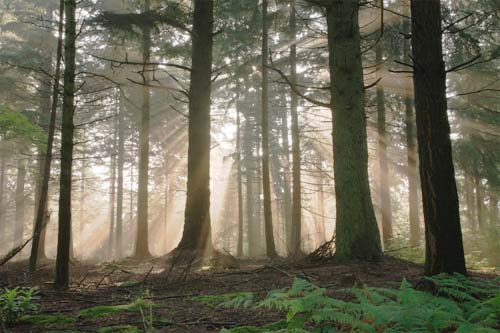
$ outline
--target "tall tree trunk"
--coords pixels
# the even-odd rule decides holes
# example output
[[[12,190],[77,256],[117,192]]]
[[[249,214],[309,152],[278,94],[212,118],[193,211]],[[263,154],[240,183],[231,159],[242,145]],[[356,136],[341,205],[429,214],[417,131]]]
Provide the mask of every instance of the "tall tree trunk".
[[[492,227],[496,227],[500,224],[499,215],[498,198],[494,192],[492,191],[490,194],[489,204],[490,208],[490,226]]]
[[[242,172],[241,149],[241,129],[240,114],[240,110],[239,91],[240,87],[238,84],[237,89],[236,109],[237,117],[237,130],[236,147],[237,179],[238,201],[238,229],[237,252],[237,257],[241,258],[243,255],[243,224],[244,220],[243,203]]]
[[[262,96],[261,117],[262,139],[262,174],[264,201],[264,218],[265,228],[266,254],[268,258],[276,257],[277,255],[275,247],[272,218],[271,196],[270,179],[269,152],[269,133],[268,94],[268,37],[268,20],[267,16],[268,8],[268,0],[263,0],[262,5],[262,69]]]
[[[116,249],[115,247],[116,258],[121,259],[123,255],[123,205],[124,183],[124,172],[125,134],[124,111],[123,101],[121,97],[118,102],[120,103],[118,118],[118,140],[117,155],[118,153],[117,162],[117,183],[116,206]]]
[[[470,178],[471,178],[469,174],[465,172],[465,182],[464,186],[466,201],[466,207],[467,209],[466,214],[469,226],[473,231],[475,227],[476,226],[474,221],[475,219],[475,206],[473,182]]]
[[[413,101],[411,91],[413,87],[406,89],[404,98],[405,108],[405,122],[406,132],[407,154],[407,175],[408,179],[409,209],[410,239],[410,244],[413,246],[417,246],[420,242],[421,237],[419,217],[418,178],[417,164],[418,160],[415,127],[415,118]],[[404,51],[403,61],[406,63],[410,63],[411,41],[405,37],[404,42]],[[411,35],[411,20],[404,18],[403,29],[406,34]],[[409,6],[404,14],[409,15]]]
[[[380,205],[382,221],[382,235],[385,246],[388,242],[393,236],[391,203],[390,192],[389,172],[387,153],[387,147],[388,137],[386,131],[386,121],[385,94],[383,85],[379,83],[376,88],[377,120],[378,140],[378,144],[379,180],[379,185]],[[376,47],[376,63],[378,67],[377,70],[382,72],[383,68],[383,41],[379,40]],[[377,0],[378,5],[380,6],[382,0]]]
[[[192,39],[192,63],[189,94],[190,98],[189,107],[189,134],[187,193],[185,212],[185,219],[183,235],[178,249],[201,250],[206,250],[211,247],[210,198],[210,124],[212,61],[213,29],[214,20],[213,18],[214,0],[194,0],[194,9]]]
[[[380,237],[371,199],[368,175],[368,159],[366,121],[363,76],[358,17],[359,1],[347,0],[333,1],[326,8],[326,13],[328,29],[328,37],[331,86],[331,99],[333,126],[333,134],[334,166],[336,201],[336,254],[339,258],[348,259],[354,258],[369,259],[379,257],[381,253]]]
[[[430,275],[442,273],[466,273],[462,236],[460,222],[458,197],[454,172],[450,134],[450,128],[447,115],[446,84],[446,71],[443,59],[442,42],[441,9],[440,0],[419,1],[413,0],[411,4],[412,26],[412,50],[414,65],[415,106],[416,111],[417,131],[423,204],[425,222],[426,248],[425,274]]]
[[[291,89],[291,100],[290,105],[291,109],[292,131],[292,188],[292,225],[290,250],[293,255],[298,255],[301,251],[301,232],[302,224],[301,220],[302,216],[301,197],[301,168],[300,145],[300,134],[298,114],[298,95]],[[296,22],[296,1],[292,0],[290,8],[290,36],[291,40],[290,53],[290,62],[291,74],[290,79],[292,84],[296,84],[297,80],[297,56],[296,37],[297,33]]]
[[[4,218],[5,212],[4,195],[5,189],[6,167],[6,159],[3,151],[0,151],[0,243],[2,247],[5,242],[5,233],[6,235],[5,229],[5,225]]]
[[[112,154],[110,164],[110,180],[109,203],[109,209],[110,225],[108,245],[108,257],[111,261],[116,257],[114,252],[116,239],[115,229],[116,217],[116,166],[117,165],[116,156],[118,136],[118,128],[117,118],[115,118],[113,143],[111,153]]]
[[[476,202],[476,211],[477,225],[480,231],[484,229],[483,220],[483,208],[484,204],[482,186],[481,182],[481,178],[476,174],[474,177],[475,196]]]
[[[151,41],[151,32],[149,27],[144,27],[143,32],[142,48],[144,68],[143,77],[143,87],[141,121],[139,137],[139,179],[138,190],[137,213],[137,231],[136,238],[135,257],[140,258],[146,258],[151,256],[148,243],[148,209],[149,155],[150,116],[150,91],[149,87],[151,74],[150,73],[151,67],[146,64],[150,64]],[[145,0],[143,13],[150,11],[150,0]]]
[[[292,241],[291,242],[292,228],[292,193],[291,189],[292,177],[290,167],[290,154],[289,131],[287,106],[286,90],[283,94],[283,110],[281,114],[282,151],[282,157],[283,191],[283,211],[284,233],[286,252],[287,256],[291,251],[291,247]]]
[[[25,217],[25,192],[26,168],[25,161],[21,157],[18,161],[16,185],[15,207],[16,205],[14,236],[14,248],[19,246],[23,244],[24,227]]]
[[[58,102],[59,98],[59,83],[61,71],[61,63],[63,48],[64,18],[65,8],[65,0],[60,0],[59,16],[58,33],[59,33],[57,46],[56,59],[56,64],[52,96],[52,101],[48,132],[48,140],[45,154],[42,181],[39,193],[39,200],[36,204],[37,208],[33,236],[31,252],[29,262],[29,272],[35,272],[38,259],[45,257],[45,234],[46,230],[45,225],[49,218],[47,211],[48,201],[48,194],[51,169],[52,155],[53,146]]]
[[[317,162],[317,168],[319,175],[317,178],[318,186],[318,190],[316,199],[317,201],[317,210],[318,214],[317,218],[319,226],[318,227],[320,235],[318,237],[320,244],[326,241],[326,232],[325,219],[324,196],[324,179],[322,163],[322,158],[318,153]]]
[[[65,0],[65,12],[66,16],[65,33],[65,66],[64,75],[63,108],[61,139],[61,160],[60,183],[59,212],[59,223],[57,252],[56,263],[56,273],[54,287],[61,290],[69,289],[69,269],[70,249],[71,227],[71,204],[73,149],[74,124],[73,122],[74,114],[75,77],[76,45],[76,0]]]
[[[244,156],[243,161],[245,165],[246,191],[246,210],[247,232],[247,240],[249,248],[248,256],[253,257],[257,255],[257,248],[256,244],[257,240],[256,229],[256,222],[254,202],[254,185],[255,177],[254,179],[253,147],[252,124],[249,109],[245,109],[245,124],[243,140],[244,146]]]

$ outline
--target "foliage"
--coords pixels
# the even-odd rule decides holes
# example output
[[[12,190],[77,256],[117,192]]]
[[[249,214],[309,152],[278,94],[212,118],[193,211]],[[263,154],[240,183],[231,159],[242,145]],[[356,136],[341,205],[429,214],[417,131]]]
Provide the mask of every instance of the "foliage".
[[[139,333],[141,332],[137,327],[129,325],[115,325],[117,326],[112,326],[100,328],[97,333]]]
[[[24,290],[25,289],[16,288],[12,289],[6,289],[0,293],[0,319],[2,323],[11,324],[13,323],[25,313],[28,311],[37,309],[35,303],[34,305],[34,300],[36,296],[37,291],[33,288]]]
[[[425,260],[425,251],[423,246],[411,246],[409,240],[402,237],[396,237],[389,240],[385,248],[384,253],[396,258],[420,264],[423,264]]]
[[[217,295],[205,295],[194,297],[193,300],[201,302],[206,304],[211,307],[220,306],[231,308],[235,308],[248,307],[253,301],[254,297],[253,293],[247,292],[239,292],[237,293],[232,293]]]
[[[134,302],[128,304],[118,305],[106,305],[98,306],[86,309],[80,311],[79,316],[83,317],[92,318],[96,318],[108,316],[116,313],[125,312],[130,312],[141,311],[141,309],[146,308],[150,306],[154,306],[152,303],[141,298],[137,298]]]
[[[45,142],[46,135],[40,127],[34,124],[22,113],[13,111],[6,107],[0,105],[0,124],[1,134],[7,141],[12,140],[18,140],[23,142],[42,146]]]
[[[287,328],[287,322],[283,320],[280,321],[275,322],[268,324],[267,324],[261,327],[251,326],[242,326],[231,329],[224,329],[220,332],[222,333],[252,333],[273,332],[282,330]]]
[[[325,289],[316,286],[304,280],[296,279],[291,287],[271,292],[266,298],[254,306],[275,309],[286,312],[286,329],[266,329],[262,331],[299,332],[425,332],[497,332],[500,315],[500,280],[469,279],[460,275],[442,275],[425,279],[437,287],[437,295],[413,289],[407,281],[403,280],[398,290],[368,287],[347,289],[348,294],[353,297],[352,301],[336,299],[326,296]],[[234,329],[223,332],[239,332]]]
[[[35,315],[28,315],[21,317],[18,321],[32,324],[33,325],[43,325],[64,324],[70,324],[76,322],[76,319],[71,317],[60,314],[51,315],[43,314],[37,314]]]

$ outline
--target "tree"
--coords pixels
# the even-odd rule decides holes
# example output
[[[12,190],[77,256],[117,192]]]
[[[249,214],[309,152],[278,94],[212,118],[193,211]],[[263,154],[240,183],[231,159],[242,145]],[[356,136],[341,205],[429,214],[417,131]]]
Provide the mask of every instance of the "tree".
[[[262,80],[261,87],[262,91],[261,110],[262,146],[262,177],[263,183],[264,205],[265,241],[266,239],[266,256],[272,258],[277,256],[274,240],[272,217],[270,178],[269,155],[269,132],[268,91],[268,55],[269,51],[268,44],[268,20],[267,16],[268,8],[268,0],[263,0],[262,5],[262,65],[261,69],[262,73]]]
[[[211,98],[212,64],[213,28],[214,21],[213,17],[214,5],[213,0],[194,0],[194,9],[192,35],[192,61],[190,77],[189,102],[188,149],[188,171],[184,229],[178,249],[203,251],[211,248],[210,199],[210,120]]]
[[[149,171],[149,153],[150,119],[150,91],[149,87],[151,75],[151,69],[149,65],[151,57],[151,27],[147,25],[142,28],[142,50],[144,69],[142,73],[143,78],[142,95],[142,107],[139,137],[139,183],[137,207],[137,229],[135,253],[135,257],[140,258],[146,258],[151,256],[148,245],[148,193]],[[150,0],[145,0],[144,5],[143,13],[149,12],[151,8]]]
[[[61,164],[60,181],[58,235],[58,239],[56,263],[56,273],[54,287],[60,290],[65,290],[69,288],[69,269],[71,226],[71,203],[72,181],[74,119],[75,76],[76,58],[76,7],[77,5],[75,0],[65,0],[65,48],[64,57],[65,61],[64,76],[63,103],[61,138]]]
[[[29,271],[34,273],[39,256],[44,253],[44,222],[47,214],[46,210],[48,199],[48,192],[51,168],[56,118],[57,107],[59,98],[59,84],[61,68],[61,64],[63,41],[64,17],[64,8],[65,4],[64,0],[60,0],[59,17],[58,34],[59,32],[56,55],[56,67],[55,71],[52,98],[52,102],[48,129],[47,146],[45,152],[43,172],[39,194],[39,200],[36,206],[37,207],[33,232],[33,236],[32,247],[29,262]]]
[[[292,126],[292,185],[293,189],[292,196],[292,219],[291,246],[290,250],[293,255],[298,255],[301,251],[301,230],[302,226],[301,187],[301,168],[300,145],[300,136],[298,112],[298,96],[292,89],[290,98],[290,102]],[[297,65],[296,26],[296,1],[292,0],[290,7],[290,19],[289,26],[291,42],[289,59],[291,72],[290,78],[291,84],[296,84],[297,80]]]
[[[379,182],[380,208],[382,221],[382,235],[385,245],[393,237],[392,226],[392,216],[391,207],[390,188],[389,173],[387,151],[387,146],[388,138],[386,130],[386,110],[385,105],[386,101],[384,87],[382,81],[377,84],[376,91],[377,119],[378,141]],[[376,55],[376,62],[377,70],[381,71],[384,67],[383,48],[383,35],[384,15],[381,15],[381,26],[380,37],[377,43],[375,51]],[[382,0],[376,0],[376,6],[381,7],[383,6]]]
[[[349,0],[335,1],[320,1],[326,8],[328,32],[329,64],[331,82],[330,86],[333,127],[334,170],[336,201],[336,255],[340,258],[349,259],[353,258],[372,259],[381,256],[381,249],[379,233],[371,200],[368,176],[368,157],[363,75],[358,17],[360,2]]]
[[[426,249],[425,274],[432,275],[442,273],[466,273],[462,236],[460,222],[458,198],[453,165],[450,135],[450,127],[447,115],[446,80],[446,70],[443,56],[441,14],[441,0],[418,1],[414,0],[411,3],[412,27],[412,43],[413,67],[418,146],[420,163],[420,175],[422,191],[425,226]]]

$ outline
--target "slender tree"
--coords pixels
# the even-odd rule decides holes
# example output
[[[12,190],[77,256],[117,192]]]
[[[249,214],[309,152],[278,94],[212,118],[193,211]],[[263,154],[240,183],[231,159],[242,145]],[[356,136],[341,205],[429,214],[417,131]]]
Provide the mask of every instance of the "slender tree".
[[[150,61],[151,45],[151,28],[148,26],[143,27],[142,45],[143,65],[144,63],[142,94],[142,107],[140,128],[139,135],[139,176],[137,208],[137,228],[135,252],[135,257],[140,258],[146,258],[151,256],[148,244],[148,193],[149,171],[150,111],[150,90],[149,86],[151,77],[151,69],[149,65]],[[150,0],[144,0],[143,13],[149,12],[151,8]]]
[[[292,219],[291,246],[290,250],[293,255],[298,255],[301,251],[301,230],[302,226],[301,187],[301,167],[300,144],[300,134],[298,112],[298,96],[292,89],[290,102],[292,126],[292,213]],[[297,35],[296,20],[296,1],[292,0],[290,8],[290,36],[291,42],[289,59],[291,71],[290,80],[292,84],[296,84],[297,80],[297,52],[296,39]]]
[[[15,204],[16,208],[15,217],[14,248],[19,246],[23,243],[25,208],[25,191],[26,169],[26,162],[21,156],[18,160],[17,172],[16,187]]]
[[[418,146],[420,163],[420,175],[424,210],[426,247],[425,274],[432,275],[442,273],[466,273],[462,236],[460,222],[458,198],[453,165],[449,123],[447,115],[446,82],[446,70],[443,58],[441,15],[441,0],[411,0],[412,29],[412,47],[414,80]]]
[[[124,177],[125,133],[124,113],[125,109],[123,103],[123,99],[120,94],[119,102],[118,127],[117,168],[117,182],[116,205],[116,248],[115,250],[117,258],[121,258],[123,254],[123,210],[124,188]]]
[[[387,148],[388,136],[386,130],[386,122],[385,93],[383,83],[382,81],[377,84],[376,91],[377,119],[378,147],[379,177],[379,185],[380,205],[382,224],[382,235],[385,246],[393,236],[392,225],[392,214],[390,192],[390,183],[388,163]],[[383,34],[384,16],[382,13],[381,18],[381,23],[380,38],[377,43],[375,52],[376,54],[376,63],[378,71],[382,71],[384,67],[383,49],[384,45]],[[377,0],[376,5],[381,8],[382,5],[382,0]]]
[[[238,206],[238,229],[237,252],[237,256],[242,258],[243,254],[243,224],[244,220],[243,203],[243,190],[242,171],[241,148],[241,127],[240,112],[241,104],[240,100],[239,92],[241,88],[239,84],[237,84],[236,110],[237,116],[236,151],[237,176]]]
[[[72,181],[73,149],[74,121],[73,122],[75,106],[74,104],[75,90],[76,45],[76,8],[77,4],[75,0],[65,0],[65,58],[63,101],[63,110],[61,136],[61,160],[60,183],[58,238],[56,264],[56,273],[54,287],[57,289],[64,290],[69,288],[69,269],[70,249],[71,227],[71,203]]]
[[[59,97],[59,83],[61,71],[61,63],[63,48],[64,19],[65,7],[65,0],[60,0],[59,16],[58,33],[59,32],[56,55],[56,65],[54,79],[51,108],[48,132],[48,139],[45,153],[43,173],[39,194],[39,200],[36,205],[37,207],[35,223],[33,233],[32,247],[29,262],[29,272],[35,272],[37,263],[39,257],[44,254],[44,236],[45,230],[44,223],[47,219],[47,213],[48,193],[52,159],[52,154],[54,138],[56,119],[57,108]]]
[[[191,67],[189,96],[188,161],[187,194],[185,210],[185,219],[183,235],[178,249],[203,251],[211,247],[210,198],[210,145],[211,141],[210,132],[211,118],[210,120],[211,98],[212,63],[213,29],[214,21],[213,17],[214,5],[214,0],[194,0],[194,9],[192,33],[192,63]]]
[[[263,184],[264,206],[265,239],[266,241],[266,255],[271,258],[277,256],[274,239],[272,216],[270,179],[269,152],[269,118],[268,105],[269,101],[268,96],[268,54],[269,50],[268,45],[268,0],[262,0],[262,65],[261,69],[262,73],[262,83],[261,87],[262,91],[261,119],[262,139],[262,178]]]

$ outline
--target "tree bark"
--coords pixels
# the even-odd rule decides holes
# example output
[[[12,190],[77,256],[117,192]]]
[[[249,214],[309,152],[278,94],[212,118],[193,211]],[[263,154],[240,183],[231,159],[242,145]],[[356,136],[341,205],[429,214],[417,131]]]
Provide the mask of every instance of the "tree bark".
[[[350,259],[354,258],[367,259],[378,258],[381,254],[381,247],[379,233],[371,199],[368,175],[368,159],[366,121],[363,75],[358,17],[359,1],[343,0],[341,1],[330,1],[326,8],[331,85],[331,101],[333,125],[334,170],[335,182],[336,204],[336,255],[342,259]]]
[[[74,102],[75,89],[76,45],[76,7],[77,5],[75,0],[65,0],[65,12],[66,16],[65,33],[65,60],[62,121],[61,138],[61,162],[60,181],[58,245],[57,244],[56,273],[54,287],[60,290],[65,290],[69,288],[69,269],[70,249],[71,227],[71,203],[72,181],[73,147],[74,124],[73,120],[75,107]]]
[[[116,164],[117,166],[116,156],[118,136],[118,128],[117,117],[115,120],[113,131],[114,131],[113,142],[111,153],[112,154],[110,164],[110,178],[109,201],[109,210],[110,224],[108,246],[108,256],[109,260],[113,260],[115,257],[115,251],[116,236],[115,232],[116,228],[115,224],[116,224]]]
[[[466,272],[459,212],[459,205],[453,165],[450,135],[450,128],[447,115],[446,82],[446,74],[442,46],[441,5],[439,0],[418,1],[411,0],[412,28],[412,50],[414,65],[415,104],[422,193],[425,224],[426,248],[425,274],[430,275],[456,272],[465,274]]]
[[[406,133],[407,155],[407,175],[408,179],[409,211],[410,237],[410,245],[415,246],[419,245],[421,238],[419,215],[418,180],[418,172],[417,170],[418,160],[415,127],[415,122],[414,105],[411,91],[405,91],[404,101],[405,105],[405,121]],[[403,49],[404,54],[403,58],[403,62],[410,63],[411,41],[405,37]],[[411,34],[411,21],[404,17],[403,29],[406,34]],[[409,6],[404,14],[409,15]],[[406,89],[409,90],[413,88],[413,87]]]
[[[268,5],[268,0],[263,0],[262,5],[262,65],[261,69],[262,73],[262,96],[261,117],[262,139],[262,174],[264,202],[264,217],[265,229],[266,251],[267,257],[272,258],[277,256],[274,239],[272,216],[270,177],[269,154],[269,127],[268,96],[268,39],[268,21],[267,17]]]
[[[48,200],[48,193],[51,169],[52,156],[55,128],[58,101],[59,99],[59,83],[61,71],[61,64],[63,48],[64,18],[65,4],[65,0],[60,0],[58,31],[58,39],[56,55],[56,64],[53,87],[52,97],[52,101],[48,131],[48,138],[47,147],[45,153],[42,181],[39,193],[39,200],[36,204],[37,209],[36,214],[31,252],[29,262],[29,272],[35,272],[38,259],[45,257],[45,230],[44,223],[49,217],[47,212]]]
[[[484,229],[483,220],[483,205],[484,207],[483,193],[481,181],[481,178],[476,174],[474,177],[475,196],[476,202],[476,211],[477,225],[480,231]]]
[[[213,33],[213,27],[214,21],[213,16],[214,4],[213,0],[194,0],[194,9],[192,39],[192,64],[190,80],[189,101],[189,133],[187,195],[186,201],[184,230],[179,249],[183,249],[203,251],[211,248],[210,195],[210,145],[211,141],[210,132],[211,121],[210,117],[211,99],[212,57]]]
[[[382,83],[378,83],[376,89],[377,119],[378,141],[378,147],[377,147],[379,167],[379,185],[380,205],[382,221],[382,234],[384,245],[388,245],[388,241],[393,237],[392,222],[392,216],[390,192],[389,171],[388,165],[387,148],[388,137],[386,130],[385,92]],[[383,44],[382,40],[379,40],[376,47],[376,63],[380,72],[383,68]],[[377,0],[379,5],[382,0]]]
[[[5,234],[6,234],[5,230],[4,213],[5,215],[4,198],[5,187],[6,169],[6,159],[4,155],[4,152],[0,151],[0,244],[5,244]]]
[[[116,258],[121,259],[123,255],[123,208],[124,186],[124,172],[125,134],[124,111],[123,101],[121,97],[118,102],[120,103],[118,118],[118,140],[117,155],[118,153],[117,162],[117,183],[116,206],[116,249],[115,247]]]
[[[24,227],[25,217],[25,191],[26,169],[25,161],[21,157],[18,161],[16,187],[15,205],[16,207],[15,217],[14,248],[15,248],[23,244]]]
[[[237,92],[236,107],[237,119],[236,148],[237,180],[238,202],[238,229],[237,252],[237,257],[243,257],[243,224],[244,220],[243,203],[243,191],[242,178],[241,143],[241,130],[240,113],[240,109],[239,92],[241,86],[237,85]]]
[[[139,176],[137,210],[137,228],[135,252],[134,256],[138,258],[145,258],[152,257],[149,250],[148,221],[148,193],[149,171],[149,147],[150,125],[150,92],[149,85],[151,76],[150,72],[151,68],[146,64],[150,63],[151,41],[151,32],[148,26],[143,29],[143,35],[142,46],[144,69],[143,75],[142,98],[142,103],[141,122],[139,136]],[[150,11],[150,0],[145,0],[143,13]]]

